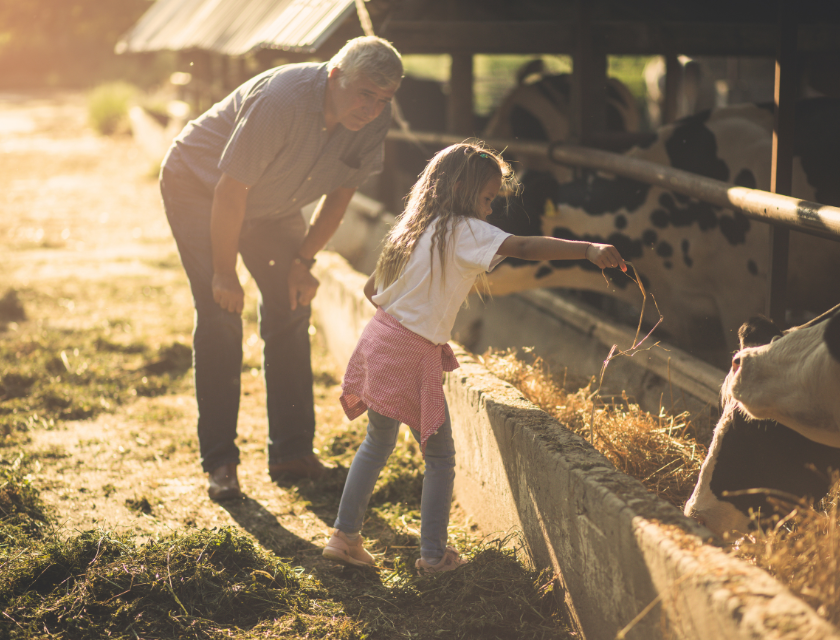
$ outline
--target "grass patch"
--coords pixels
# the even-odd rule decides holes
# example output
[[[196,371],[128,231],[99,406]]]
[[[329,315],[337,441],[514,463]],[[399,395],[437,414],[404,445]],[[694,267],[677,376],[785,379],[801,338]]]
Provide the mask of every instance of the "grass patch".
[[[18,292],[14,289],[8,289],[0,299],[0,324],[4,324],[10,322],[18,322],[26,320],[26,315],[24,307],[19,297]]]
[[[20,435],[35,427],[52,428],[60,421],[90,419],[105,411],[112,411],[134,396],[155,396],[170,392],[191,366],[191,348],[175,341],[156,350],[143,343],[121,343],[113,341],[104,329],[74,330],[43,329],[33,334],[16,334],[0,341],[0,362],[4,363],[0,373],[0,446],[17,443]]]
[[[113,82],[100,85],[92,90],[88,96],[88,118],[91,125],[97,132],[103,135],[110,135],[120,133],[127,133],[130,129],[128,118],[128,111],[138,92],[137,88],[126,82]]]
[[[48,523],[48,516],[46,508],[40,498],[39,492],[34,488],[28,474],[28,459],[21,454],[14,461],[0,460],[0,559],[8,549],[27,543],[30,539],[40,539]]]
[[[0,626],[0,638],[9,640],[42,636],[101,638],[161,637],[177,639],[280,636],[353,640],[392,640],[396,638],[503,640],[510,638],[564,639],[573,637],[564,621],[552,573],[528,569],[520,559],[524,550],[504,539],[476,545],[466,554],[472,562],[457,571],[428,577],[415,577],[413,565],[417,550],[400,549],[391,559],[392,569],[374,570],[339,569],[320,582],[300,568],[264,550],[236,528],[187,530],[140,544],[130,535],[100,529],[83,531],[62,539],[51,526],[35,489],[23,475],[26,462],[22,459],[6,467],[0,505],[21,516],[20,522],[37,522],[29,531],[3,526],[0,533],[9,532],[0,548],[4,579],[0,584],[0,607],[7,623]],[[133,507],[144,512],[148,498],[133,499]]]
[[[234,529],[226,528],[173,535],[138,546],[128,537],[104,531],[87,531],[63,541],[51,539],[9,561],[8,578],[0,589],[0,606],[14,626],[6,624],[4,638],[39,637],[44,631],[61,636],[97,638],[114,637],[219,638],[237,635],[240,630],[250,630],[263,621],[293,620],[312,609],[312,599],[324,595],[320,585],[277,558],[259,549],[251,540]]]

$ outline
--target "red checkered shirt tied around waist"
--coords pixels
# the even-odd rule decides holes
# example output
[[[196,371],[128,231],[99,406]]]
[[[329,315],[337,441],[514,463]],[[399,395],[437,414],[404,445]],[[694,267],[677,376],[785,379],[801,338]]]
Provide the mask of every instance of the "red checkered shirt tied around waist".
[[[394,318],[380,308],[365,328],[351,357],[342,384],[341,404],[349,420],[356,418],[369,408],[382,415],[400,421],[421,433],[421,449],[424,454],[427,440],[438,430],[445,420],[445,398],[442,385],[443,373],[453,371],[460,366],[449,344],[435,344],[404,327]]]

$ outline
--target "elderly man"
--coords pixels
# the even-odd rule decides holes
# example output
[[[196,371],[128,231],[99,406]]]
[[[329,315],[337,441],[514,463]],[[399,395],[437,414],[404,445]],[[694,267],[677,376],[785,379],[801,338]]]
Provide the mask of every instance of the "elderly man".
[[[239,253],[260,291],[259,316],[267,397],[268,431],[268,470],[272,480],[321,477],[325,469],[312,450],[315,424],[308,328],[311,303],[319,283],[310,271],[316,255],[334,233],[356,188],[383,166],[383,143],[390,121],[390,103],[404,73],[399,53],[387,42],[374,36],[352,39],[327,63],[291,64],[272,69],[250,80],[189,124],[174,141],[162,165],[160,180],[164,206],[190,284],[196,309],[193,345],[201,463],[208,476],[208,495],[216,501],[241,496],[236,470],[240,454],[235,442],[240,393],[244,293],[235,271]],[[308,230],[299,209],[320,197]]]

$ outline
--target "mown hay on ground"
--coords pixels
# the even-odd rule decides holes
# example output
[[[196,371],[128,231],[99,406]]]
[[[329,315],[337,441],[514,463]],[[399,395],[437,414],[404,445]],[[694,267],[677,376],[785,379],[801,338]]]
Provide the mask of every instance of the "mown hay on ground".
[[[54,538],[22,550],[6,561],[4,586],[0,587],[0,606],[6,620],[4,638],[35,637],[45,632],[65,637],[130,637],[134,632],[141,637],[189,638],[227,636],[226,630],[248,629],[262,621],[303,614],[310,610],[310,598],[323,594],[318,583],[297,575],[293,567],[257,548],[249,538],[231,528],[177,534],[144,544],[136,544],[127,536],[93,529],[62,540]]]
[[[48,514],[38,492],[32,485],[27,473],[27,461],[25,456],[21,454],[11,461],[0,456],[0,550],[6,550],[33,539],[40,539],[48,523]]]

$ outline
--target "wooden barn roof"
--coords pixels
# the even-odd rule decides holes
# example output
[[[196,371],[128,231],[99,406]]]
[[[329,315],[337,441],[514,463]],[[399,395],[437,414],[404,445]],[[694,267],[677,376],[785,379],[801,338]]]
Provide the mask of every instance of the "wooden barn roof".
[[[116,46],[117,53],[199,49],[230,55],[243,55],[258,49],[267,48],[309,53],[316,51],[333,32],[355,9],[355,0],[158,0]]]

